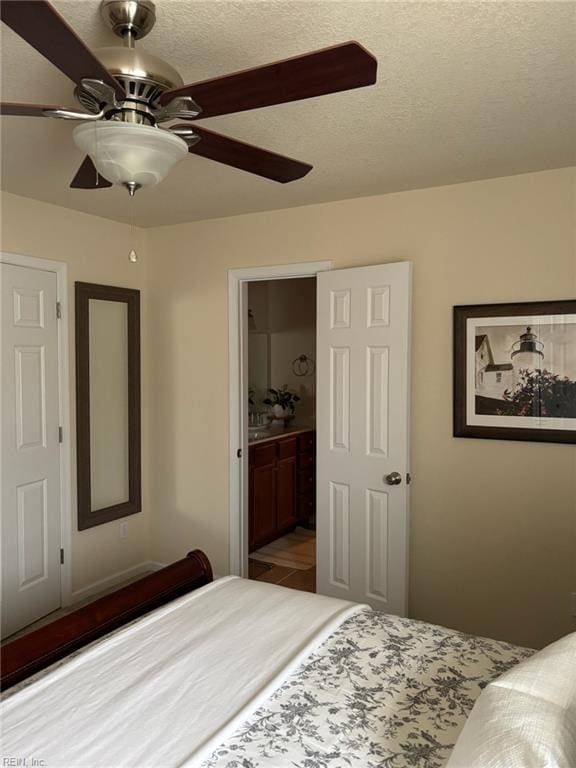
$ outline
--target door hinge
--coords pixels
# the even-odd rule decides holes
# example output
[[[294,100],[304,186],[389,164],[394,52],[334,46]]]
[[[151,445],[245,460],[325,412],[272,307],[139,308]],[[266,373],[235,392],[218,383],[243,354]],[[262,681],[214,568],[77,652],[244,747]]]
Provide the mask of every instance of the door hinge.
[[[60,550],[60,564],[64,564],[64,550],[62,547]]]
[[[58,441],[59,443],[63,443],[63,428],[64,427],[60,426],[58,428]]]
[[[406,483],[409,484],[411,483],[412,477],[410,473],[407,473],[406,476]]]
[[[61,302],[57,301],[56,304],[56,315],[57,319],[61,319],[62,317],[62,309]]]

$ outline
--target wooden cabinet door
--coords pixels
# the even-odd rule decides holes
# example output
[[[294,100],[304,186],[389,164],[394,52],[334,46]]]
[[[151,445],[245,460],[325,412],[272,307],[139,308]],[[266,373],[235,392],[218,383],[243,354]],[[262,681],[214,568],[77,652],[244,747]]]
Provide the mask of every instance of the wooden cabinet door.
[[[295,524],[296,520],[296,460],[294,456],[278,460],[276,472],[277,479],[276,486],[276,496],[277,528],[281,530]]]
[[[254,549],[261,546],[264,542],[273,538],[276,528],[276,473],[274,464],[256,467],[252,471],[252,519],[253,529],[251,538]]]

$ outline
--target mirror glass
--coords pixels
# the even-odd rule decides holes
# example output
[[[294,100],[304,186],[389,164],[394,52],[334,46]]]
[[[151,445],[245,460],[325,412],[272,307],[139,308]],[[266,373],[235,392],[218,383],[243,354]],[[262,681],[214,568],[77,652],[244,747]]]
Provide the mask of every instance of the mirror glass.
[[[90,440],[91,492],[91,511],[97,511],[129,500],[129,460],[128,361],[128,305],[124,302],[95,299],[89,299]]]

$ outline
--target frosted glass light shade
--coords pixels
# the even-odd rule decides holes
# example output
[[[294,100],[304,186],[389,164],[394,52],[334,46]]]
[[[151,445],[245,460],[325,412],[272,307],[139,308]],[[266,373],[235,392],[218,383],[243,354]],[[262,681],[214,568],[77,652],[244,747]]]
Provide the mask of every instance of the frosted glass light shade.
[[[152,186],[162,181],[176,163],[188,154],[188,145],[183,139],[167,131],[153,127],[112,121],[81,124],[74,129],[73,136],[76,145],[91,158],[99,174],[115,185],[125,185],[131,183],[144,187]]]

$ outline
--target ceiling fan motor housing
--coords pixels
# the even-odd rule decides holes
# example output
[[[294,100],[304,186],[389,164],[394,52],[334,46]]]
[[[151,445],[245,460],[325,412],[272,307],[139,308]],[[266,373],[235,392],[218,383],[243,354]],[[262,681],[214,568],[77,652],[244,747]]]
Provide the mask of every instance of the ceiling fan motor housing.
[[[157,118],[155,114],[160,96],[167,90],[180,87],[184,84],[181,76],[170,64],[148,52],[134,49],[134,40],[144,38],[155,25],[155,4],[150,0],[102,0],[101,7],[102,16],[114,33],[123,39],[125,46],[110,46],[97,49],[92,52],[124,89],[126,97],[123,101],[112,104],[104,104],[93,91],[85,88],[80,83],[75,92],[76,98],[89,113],[98,114],[104,107],[107,118],[136,124],[155,125]]]
[[[183,85],[182,77],[172,66],[158,57],[140,49],[116,46],[94,49],[94,54],[112,75],[123,87],[126,93],[126,99],[119,103],[111,116],[127,122],[155,124],[154,112],[157,102],[163,92]],[[90,112],[97,113],[102,106],[95,97],[80,86],[75,94],[82,106]]]

